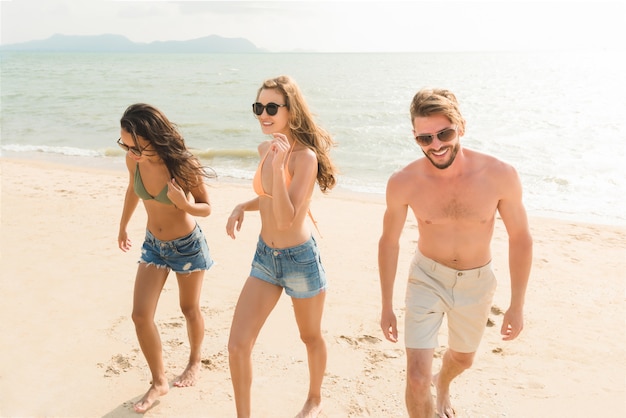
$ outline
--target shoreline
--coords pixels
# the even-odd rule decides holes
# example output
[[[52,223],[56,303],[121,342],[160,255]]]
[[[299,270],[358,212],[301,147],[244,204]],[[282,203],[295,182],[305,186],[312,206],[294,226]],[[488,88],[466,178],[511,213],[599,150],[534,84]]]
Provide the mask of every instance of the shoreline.
[[[117,249],[117,230],[127,179],[126,171],[0,158],[2,184],[0,254],[2,264],[0,321],[0,416],[64,416],[137,417],[131,407],[149,387],[150,375],[137,342],[131,317],[132,293],[138,253],[145,230],[145,212],[138,207],[128,229],[135,246],[128,254]],[[525,329],[516,341],[503,342],[499,333],[502,317],[498,310],[507,309],[510,291],[506,232],[497,218],[492,243],[493,267],[499,281],[490,318],[496,325],[487,327],[473,367],[454,381],[451,401],[461,417],[492,417],[525,418],[541,411],[544,416],[590,417],[602,407],[618,415],[625,415],[623,377],[626,373],[626,336],[608,327],[626,317],[623,250],[626,246],[626,228],[530,217],[534,244],[534,257],[525,310]],[[328,363],[323,386],[324,410],[320,418],[405,417],[404,390],[406,363],[403,344],[404,288],[417,237],[417,224],[409,217],[403,231],[394,298],[401,340],[397,345],[384,340],[379,328],[380,290],[377,268],[377,243],[382,226],[384,199],[333,191],[327,196],[315,193],[311,206],[323,236],[318,242],[329,282],[322,327],[328,350]],[[249,183],[221,181],[210,188],[213,214],[197,220],[204,230],[215,265],[206,274],[200,300],[206,327],[200,380],[195,387],[171,390],[145,416],[221,418],[235,414],[228,364],[227,342],[233,310],[249,269],[260,225],[257,213],[248,213],[235,241],[226,236],[225,225],[233,205],[254,195]],[[299,338],[289,297],[283,295],[263,328],[253,352],[254,376],[251,399],[256,417],[293,417],[305,401],[307,384],[306,352]],[[173,379],[187,363],[188,346],[175,277],[169,275],[155,316],[161,335],[168,378]],[[437,372],[446,342],[446,329],[441,330],[433,368]]]
[[[3,160],[27,164],[33,163],[49,164],[53,166],[90,170],[98,170],[127,173],[123,158],[106,156],[102,157],[78,156],[72,156],[60,154],[49,154],[37,152],[5,152],[0,154],[0,164]],[[528,210],[529,219],[536,219],[585,225],[592,225],[622,228],[626,228],[626,223],[620,219],[611,218],[602,222],[595,216],[591,219],[574,215],[566,216],[553,212]],[[352,199],[360,201],[375,202],[385,202],[385,193],[352,190],[342,186],[340,183],[326,195],[322,194],[316,186],[314,196],[322,196],[326,198]],[[251,185],[251,179],[238,178],[222,175],[217,180],[211,179],[208,183],[214,185],[221,182],[226,184]]]

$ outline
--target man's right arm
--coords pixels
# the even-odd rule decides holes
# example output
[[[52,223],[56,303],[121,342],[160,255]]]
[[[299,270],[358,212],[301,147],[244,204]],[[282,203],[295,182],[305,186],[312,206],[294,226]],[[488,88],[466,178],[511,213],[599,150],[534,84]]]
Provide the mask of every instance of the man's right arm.
[[[381,288],[382,307],[380,324],[386,339],[393,342],[397,342],[398,338],[397,322],[393,307],[393,293],[399,253],[399,239],[406,220],[408,209],[401,182],[396,173],[390,179],[387,185],[386,198],[386,209],[383,220],[383,231],[379,241],[378,256],[379,275]]]

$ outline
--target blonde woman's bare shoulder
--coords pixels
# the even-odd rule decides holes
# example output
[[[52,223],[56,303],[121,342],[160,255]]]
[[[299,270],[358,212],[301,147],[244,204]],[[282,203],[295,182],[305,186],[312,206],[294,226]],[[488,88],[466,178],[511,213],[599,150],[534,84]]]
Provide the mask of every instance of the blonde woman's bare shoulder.
[[[257,148],[259,154],[262,156],[266,153],[272,141],[270,140],[265,140],[259,144]]]

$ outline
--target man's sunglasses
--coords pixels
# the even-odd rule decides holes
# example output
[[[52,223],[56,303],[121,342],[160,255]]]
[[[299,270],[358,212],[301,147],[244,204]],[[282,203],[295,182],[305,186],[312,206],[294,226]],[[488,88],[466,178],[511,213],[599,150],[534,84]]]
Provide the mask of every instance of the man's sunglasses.
[[[434,134],[420,134],[416,136],[415,135],[415,139],[420,146],[427,146],[431,144],[435,136],[442,142],[447,142],[451,141],[457,137],[457,127],[452,128],[447,128]]]
[[[257,102],[252,104],[253,113],[260,117],[265,109],[268,115],[273,116],[277,114],[279,108],[287,106],[286,104],[278,104],[271,102],[266,105]]]
[[[123,150],[127,152],[129,151],[135,155],[135,156],[140,157],[145,149],[140,149],[136,147],[131,147],[122,142],[120,137],[117,141],[117,143]]]

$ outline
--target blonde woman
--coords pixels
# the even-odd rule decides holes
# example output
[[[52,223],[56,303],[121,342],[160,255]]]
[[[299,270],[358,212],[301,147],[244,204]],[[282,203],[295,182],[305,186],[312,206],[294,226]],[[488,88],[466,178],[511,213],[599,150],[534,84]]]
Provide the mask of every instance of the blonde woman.
[[[329,156],[333,141],[330,135],[315,123],[299,88],[289,76],[282,76],[265,81],[259,90],[252,109],[264,134],[271,135],[271,139],[260,144],[258,148],[261,160],[252,184],[257,197],[236,206],[229,217],[226,228],[229,236],[235,239],[235,230],[240,231],[246,211],[259,211],[262,225],[250,275],[244,285],[235,310],[228,343],[230,368],[238,418],[251,416],[252,350],[261,328],[278,301],[283,291],[292,298],[294,312],[301,339],[306,347],[310,375],[308,396],[298,417],[315,417],[321,412],[321,387],[327,360],[326,344],[321,333],[321,323],[327,283],[318,248],[307,219],[310,201],[316,181],[323,193],[329,191],[336,183],[335,168]]]

